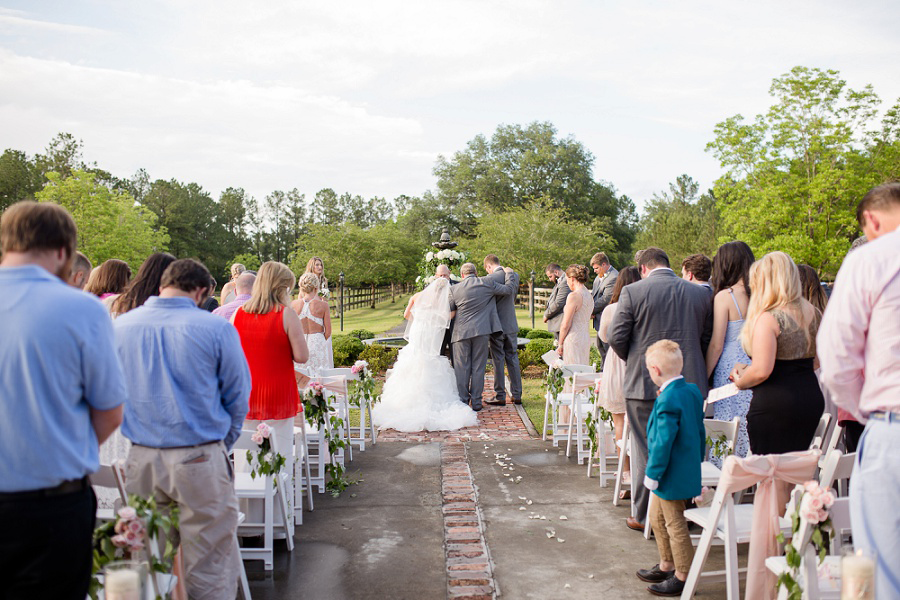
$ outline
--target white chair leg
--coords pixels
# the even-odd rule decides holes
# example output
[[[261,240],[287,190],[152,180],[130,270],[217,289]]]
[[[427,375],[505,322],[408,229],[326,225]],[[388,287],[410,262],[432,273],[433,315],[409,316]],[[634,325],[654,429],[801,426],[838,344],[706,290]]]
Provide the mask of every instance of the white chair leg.
[[[371,433],[371,442],[373,446],[376,444],[376,432],[373,420],[372,419],[372,405],[367,399],[366,404],[366,409],[368,416],[370,435]]]
[[[567,428],[566,456],[569,457],[571,454],[572,438],[572,434],[575,423],[578,401],[575,393],[573,394],[572,401],[569,412],[569,416]]]
[[[619,449],[619,457],[616,474],[613,498],[613,505],[618,506],[620,494],[622,490],[624,471],[624,466],[627,455],[627,447],[630,435],[628,429],[628,424],[626,420],[623,430],[622,444]]]
[[[545,408],[543,425],[542,434],[542,440],[546,442],[546,436],[548,424],[549,412],[551,400],[550,396],[548,391],[545,396]]]
[[[294,547],[292,521],[290,513],[286,494],[283,493],[284,485],[283,479],[279,484],[275,492],[278,497],[279,511],[281,514],[283,519],[285,530],[285,537],[289,553]]]
[[[645,519],[645,523],[644,528],[643,537],[648,540],[650,539],[651,531],[651,525],[649,517],[653,504],[656,500],[655,499],[655,494],[651,493],[650,492],[649,497],[647,516]]]
[[[308,440],[306,430],[306,423],[304,418],[301,424],[301,433],[302,441],[305,451],[304,470],[307,484],[306,487],[306,492],[310,511],[314,511],[314,503],[312,489],[312,482]]]
[[[264,566],[265,570],[270,571],[274,569],[274,523],[273,514],[274,506],[272,489],[272,479],[271,476],[267,478],[267,491],[264,500],[264,515],[266,515],[264,526],[264,544],[266,551],[264,559]]]
[[[243,600],[251,600],[251,595],[245,567],[243,558],[241,558],[240,563],[240,574],[239,572],[240,587]],[[235,543],[238,543],[237,538]]]

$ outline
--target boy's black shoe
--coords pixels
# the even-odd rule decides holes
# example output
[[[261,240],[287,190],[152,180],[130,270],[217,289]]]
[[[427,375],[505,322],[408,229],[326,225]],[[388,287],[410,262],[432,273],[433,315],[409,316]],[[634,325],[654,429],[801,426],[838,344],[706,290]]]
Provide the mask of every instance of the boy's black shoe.
[[[674,570],[670,571],[662,571],[659,566],[659,563],[650,569],[639,569],[636,574],[640,580],[650,583],[658,583],[666,581],[669,577],[674,577]]]
[[[667,597],[677,597],[681,595],[685,585],[685,582],[678,579],[673,572],[671,576],[663,582],[653,584],[646,589],[653,595]]]

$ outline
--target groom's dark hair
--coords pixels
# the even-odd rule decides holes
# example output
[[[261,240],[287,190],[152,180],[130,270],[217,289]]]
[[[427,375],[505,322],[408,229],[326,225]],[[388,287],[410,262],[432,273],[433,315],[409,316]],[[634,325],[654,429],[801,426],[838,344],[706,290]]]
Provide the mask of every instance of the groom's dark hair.
[[[561,268],[559,264],[555,263],[551,263],[547,265],[545,269],[545,273],[548,272],[552,272],[561,271]]]
[[[499,265],[500,263],[499,259],[496,255],[492,254],[488,254],[484,259],[484,263],[486,264],[495,265]]]
[[[670,267],[670,264],[668,256],[662,249],[655,247],[650,247],[642,250],[638,260],[639,266],[645,266],[649,268],[666,267]]]

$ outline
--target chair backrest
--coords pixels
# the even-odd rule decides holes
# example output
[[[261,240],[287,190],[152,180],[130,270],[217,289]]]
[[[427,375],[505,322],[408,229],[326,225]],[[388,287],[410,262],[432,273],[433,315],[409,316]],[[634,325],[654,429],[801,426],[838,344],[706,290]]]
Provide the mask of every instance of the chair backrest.
[[[823,440],[822,436],[814,436],[814,437],[809,447],[810,450],[822,450]]]
[[[574,391],[578,392],[588,388],[593,388],[597,381],[599,381],[602,377],[602,373],[590,372],[574,372],[572,377]]]
[[[256,430],[252,430],[242,429],[242,430],[238,439],[233,446],[232,452],[239,450],[248,450],[255,451],[259,450],[259,446],[251,439]],[[270,433],[270,443],[273,452],[279,452],[280,450],[275,430],[273,428]]]
[[[105,465],[101,464],[99,469],[94,473],[90,475],[91,486],[113,489],[118,491],[122,505],[127,505],[127,495],[124,486],[124,470],[120,464],[116,463],[112,465]]]
[[[832,417],[831,413],[825,411],[821,416],[813,437],[814,438],[818,437],[825,441],[829,425],[831,421]],[[818,447],[821,448],[821,445]]]
[[[350,380],[354,380],[358,379],[358,375],[352,372],[351,368],[347,367],[337,367],[335,368],[319,370],[319,377],[330,377],[343,376]]]
[[[838,423],[835,423],[830,435],[828,443],[824,451],[826,454],[837,448],[843,433],[843,426]]]
[[[727,421],[712,419],[704,419],[704,425],[707,436],[715,440],[721,436],[725,436],[725,442],[732,451],[734,450],[735,442],[740,425],[741,418],[737,416],[731,420]]]
[[[849,453],[845,454],[836,449],[828,453],[822,466],[819,478],[819,485],[826,487],[833,487],[834,482],[850,478],[852,474],[856,457],[856,453]]]
[[[563,375],[566,379],[571,380],[578,374],[589,373],[595,373],[597,369],[592,365],[588,365],[568,364],[562,366]]]

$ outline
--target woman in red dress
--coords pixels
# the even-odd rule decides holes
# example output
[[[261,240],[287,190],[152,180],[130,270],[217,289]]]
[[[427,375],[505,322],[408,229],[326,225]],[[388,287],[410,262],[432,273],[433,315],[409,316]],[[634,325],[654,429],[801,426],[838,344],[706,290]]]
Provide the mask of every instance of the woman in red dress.
[[[293,473],[293,435],[294,417],[303,410],[294,373],[294,362],[302,363],[308,360],[308,352],[300,320],[294,310],[285,310],[290,302],[290,293],[296,282],[295,276],[287,266],[278,262],[271,261],[263,264],[259,270],[250,299],[234,313],[231,321],[238,331],[251,374],[252,388],[244,429],[255,429],[260,422],[265,422],[274,429],[280,453],[285,456],[288,472]],[[287,497],[293,499],[293,490],[289,488]]]

